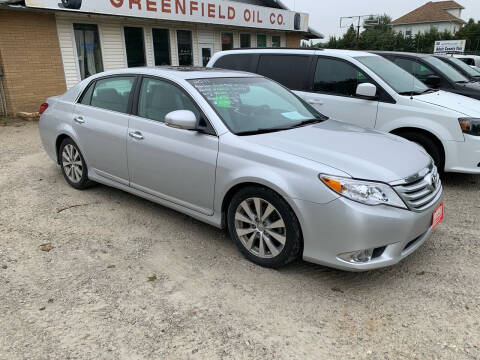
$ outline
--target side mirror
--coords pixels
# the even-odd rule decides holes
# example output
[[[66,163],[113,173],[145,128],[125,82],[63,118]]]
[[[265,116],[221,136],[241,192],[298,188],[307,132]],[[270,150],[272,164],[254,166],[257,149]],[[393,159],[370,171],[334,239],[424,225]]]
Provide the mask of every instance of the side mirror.
[[[165,117],[165,124],[171,127],[187,130],[196,130],[197,124],[197,119],[195,115],[192,111],[186,110],[178,110],[168,113]]]
[[[439,86],[442,80],[439,76],[435,75],[430,75],[426,78],[425,83],[425,84],[429,86],[434,87],[434,88]]]
[[[356,91],[356,95],[360,97],[369,98],[375,98],[377,93],[377,88],[374,84],[368,83],[361,83],[363,84],[359,84]]]

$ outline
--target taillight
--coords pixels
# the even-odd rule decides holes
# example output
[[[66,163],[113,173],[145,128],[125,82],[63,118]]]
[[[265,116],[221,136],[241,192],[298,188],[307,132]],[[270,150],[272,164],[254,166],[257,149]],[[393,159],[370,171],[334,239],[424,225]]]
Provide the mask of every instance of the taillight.
[[[48,103],[44,103],[40,106],[39,113],[41,115],[47,110],[49,106]]]

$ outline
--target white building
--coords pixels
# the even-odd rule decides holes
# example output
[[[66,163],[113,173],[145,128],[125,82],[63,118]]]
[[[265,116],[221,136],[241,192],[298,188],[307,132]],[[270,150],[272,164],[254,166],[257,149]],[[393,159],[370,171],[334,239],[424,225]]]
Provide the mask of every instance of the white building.
[[[400,32],[407,36],[415,36],[416,34],[428,32],[432,28],[436,28],[439,32],[448,31],[454,34],[465,24],[465,21],[461,19],[462,11],[466,8],[454,1],[442,1],[434,2],[430,1],[424,5],[397,19],[392,22],[391,25],[396,32]]]

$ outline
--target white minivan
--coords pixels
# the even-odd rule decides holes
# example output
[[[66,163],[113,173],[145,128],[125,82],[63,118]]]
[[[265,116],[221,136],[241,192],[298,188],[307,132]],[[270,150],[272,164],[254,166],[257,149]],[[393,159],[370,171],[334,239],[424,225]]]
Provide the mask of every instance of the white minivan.
[[[367,128],[371,128],[401,136],[422,146],[434,159],[439,169],[449,172],[480,174],[480,101],[451,93],[430,89],[416,78],[393,63],[377,55],[358,51],[336,50],[262,49],[241,49],[216,53],[206,66],[253,72],[273,79],[296,92],[303,99],[322,113],[332,118]]]

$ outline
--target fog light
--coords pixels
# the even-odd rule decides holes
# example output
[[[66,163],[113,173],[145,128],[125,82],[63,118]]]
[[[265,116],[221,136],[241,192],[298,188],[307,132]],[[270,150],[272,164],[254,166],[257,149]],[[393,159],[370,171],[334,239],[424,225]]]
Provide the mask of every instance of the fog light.
[[[351,252],[345,253],[338,255],[339,258],[347,262],[352,263],[365,263],[371,261],[373,255],[374,249],[375,248],[370,248],[372,249],[367,249]]]

